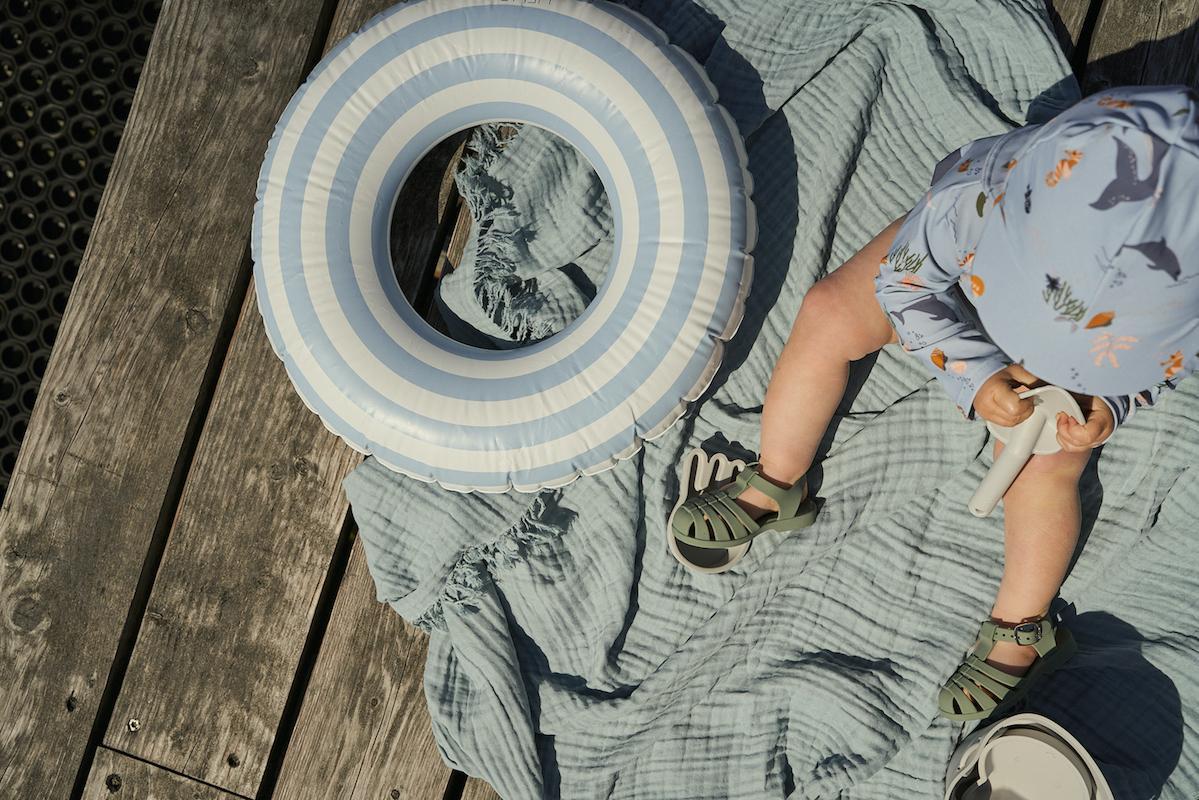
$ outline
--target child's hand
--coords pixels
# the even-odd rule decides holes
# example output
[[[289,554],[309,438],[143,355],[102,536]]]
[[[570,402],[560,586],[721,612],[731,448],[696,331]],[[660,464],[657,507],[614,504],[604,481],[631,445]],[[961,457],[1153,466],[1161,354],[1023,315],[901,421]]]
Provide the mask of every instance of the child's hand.
[[[1033,412],[1034,405],[1031,400],[1020,398],[1017,393],[1034,387],[1042,382],[1020,365],[1012,364],[989,377],[976,394],[973,405],[976,414],[986,420],[1002,426],[1012,427],[1028,419]]]
[[[1101,398],[1093,396],[1074,395],[1083,411],[1086,421],[1085,425],[1079,423],[1063,411],[1057,415],[1057,439],[1063,450],[1069,452],[1081,452],[1096,447],[1113,432],[1115,423],[1111,410]]]

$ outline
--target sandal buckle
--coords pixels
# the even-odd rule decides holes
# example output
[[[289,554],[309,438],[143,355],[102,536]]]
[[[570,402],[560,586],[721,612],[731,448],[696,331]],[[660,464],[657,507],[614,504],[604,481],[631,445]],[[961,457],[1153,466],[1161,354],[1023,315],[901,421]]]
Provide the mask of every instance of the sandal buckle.
[[[1017,643],[1023,645],[1031,645],[1040,641],[1043,637],[1040,622],[1026,622],[1015,626],[1012,629],[1014,635]]]

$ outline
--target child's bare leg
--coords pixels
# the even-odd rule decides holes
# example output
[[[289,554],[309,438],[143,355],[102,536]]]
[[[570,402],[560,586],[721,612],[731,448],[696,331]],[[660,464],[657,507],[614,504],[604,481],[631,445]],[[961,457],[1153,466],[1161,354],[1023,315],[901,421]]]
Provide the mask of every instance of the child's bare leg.
[[[889,248],[902,219],[891,224],[847,262],[813,286],[805,296],[787,342],[775,366],[765,399],[762,419],[760,464],[763,477],[788,488],[807,472],[846,387],[850,362],[865,357],[898,338],[875,296],[874,279],[879,273],[879,263]],[[769,511],[777,511],[778,504],[751,486],[735,499],[755,518]]]
[[[1073,453],[1063,451],[1052,455],[1034,455],[1018,476],[1003,500],[1005,529],[1004,572],[992,612],[993,619],[1013,624],[1044,616],[1063,581],[1078,539],[1080,523],[1079,479],[1091,455],[1089,451]],[[987,661],[1014,674],[1022,674],[1037,656],[1031,647],[998,641]],[[996,441],[995,456],[1002,452],[1002,444]]]

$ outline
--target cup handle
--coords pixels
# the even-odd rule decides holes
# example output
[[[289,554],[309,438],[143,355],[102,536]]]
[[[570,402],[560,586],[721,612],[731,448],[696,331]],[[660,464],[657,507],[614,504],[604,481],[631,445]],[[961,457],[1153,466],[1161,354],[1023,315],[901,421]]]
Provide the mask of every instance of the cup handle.
[[[1032,454],[1033,449],[1040,436],[1045,420],[1038,405],[1031,418],[1014,429],[1002,452],[980,484],[969,503],[969,509],[976,517],[986,517],[993,511]]]

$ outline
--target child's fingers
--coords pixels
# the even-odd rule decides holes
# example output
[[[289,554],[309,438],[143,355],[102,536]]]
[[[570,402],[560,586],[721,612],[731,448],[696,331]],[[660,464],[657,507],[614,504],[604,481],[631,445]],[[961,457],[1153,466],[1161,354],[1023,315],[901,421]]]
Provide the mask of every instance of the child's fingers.
[[[1070,452],[1077,452],[1085,448],[1078,436],[1076,429],[1082,427],[1065,413],[1059,413],[1056,419],[1057,439],[1063,450]]]
[[[1039,378],[1031,373],[1020,364],[1012,364],[1007,368],[1008,374],[1021,383],[1031,386],[1035,385],[1040,382]]]
[[[1020,398],[1015,390],[1010,389],[1000,393],[995,400],[998,411],[1003,416],[1005,421],[1001,424],[1012,426],[1019,424],[1027,419],[1032,415],[1034,408],[1033,400]]]
[[[1106,437],[1109,432],[1109,425],[1106,417],[1098,414],[1095,414],[1088,418],[1085,428],[1091,446],[1093,447]]]
[[[1063,450],[1070,452],[1079,452],[1093,448],[1095,444],[1101,437],[1102,420],[1099,420],[1099,427],[1093,427],[1090,421],[1085,425],[1079,423],[1069,415],[1060,411],[1057,417],[1057,439]]]

